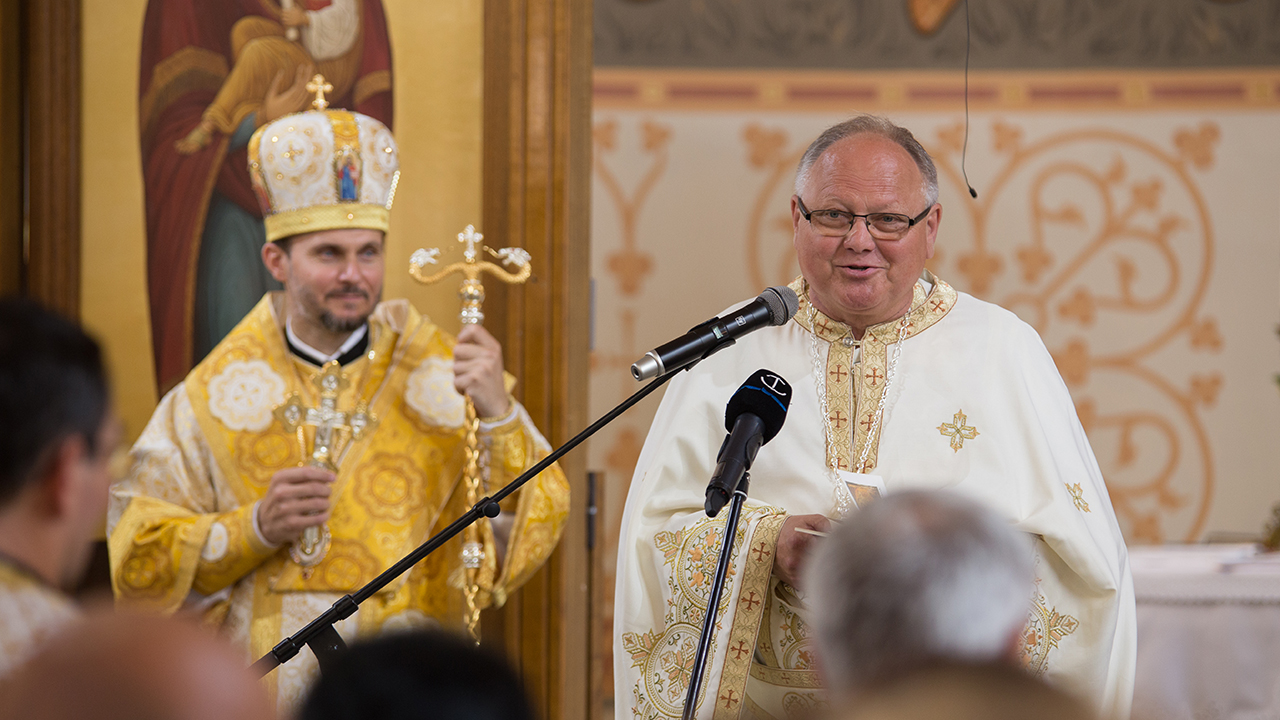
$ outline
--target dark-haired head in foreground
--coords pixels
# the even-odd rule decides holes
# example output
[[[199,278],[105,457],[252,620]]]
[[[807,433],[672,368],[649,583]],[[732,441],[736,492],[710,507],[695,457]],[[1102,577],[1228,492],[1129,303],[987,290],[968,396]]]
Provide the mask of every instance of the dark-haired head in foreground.
[[[103,523],[110,477],[106,467],[120,435],[110,408],[102,356],[98,345],[75,324],[31,302],[17,299],[0,300],[0,428],[0,534],[0,554],[52,586],[73,586],[84,569],[93,535]]]
[[[414,631],[390,634],[354,645],[325,671],[305,703],[299,720],[389,720],[403,718],[425,718],[448,720],[532,720],[532,715],[519,680],[505,662],[462,637],[441,631]]]
[[[43,644],[78,612],[61,590],[75,585],[85,569],[95,534],[103,524],[111,475],[108,464],[121,432],[110,408],[101,352],[97,344],[76,325],[25,299],[0,299],[0,452],[0,675],[4,675]]]

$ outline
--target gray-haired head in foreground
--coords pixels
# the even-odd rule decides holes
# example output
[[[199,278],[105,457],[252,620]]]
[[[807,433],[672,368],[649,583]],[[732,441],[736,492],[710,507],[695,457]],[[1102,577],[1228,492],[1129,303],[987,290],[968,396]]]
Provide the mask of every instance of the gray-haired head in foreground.
[[[849,515],[817,549],[805,573],[812,630],[824,679],[836,699],[936,660],[993,661],[1008,657],[1012,641],[1025,625],[1033,591],[1033,564],[1030,540],[988,509],[948,491],[905,491],[889,495]]]
[[[924,185],[923,191],[928,205],[934,204],[938,198],[938,184],[936,167],[931,157],[910,131],[882,117],[873,115],[858,115],[827,129],[812,142],[803,155],[797,168],[795,179],[795,194],[800,195],[808,179],[809,171],[827,149],[836,143],[851,136],[866,133],[882,136],[898,144],[910,155],[915,162],[923,179]]]

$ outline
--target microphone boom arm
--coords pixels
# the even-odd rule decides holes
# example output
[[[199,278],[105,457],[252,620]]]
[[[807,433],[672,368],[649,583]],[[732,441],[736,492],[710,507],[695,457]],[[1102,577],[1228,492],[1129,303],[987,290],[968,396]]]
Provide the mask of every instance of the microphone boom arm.
[[[260,678],[296,656],[304,645],[322,644],[325,639],[334,637],[333,624],[354,614],[362,603],[481,517],[495,518],[500,513],[499,502],[517,491],[530,480],[624,412],[670,380],[679,371],[672,371],[656,378],[523,473],[492,496],[482,498],[466,513],[354,593],[342,596],[328,609],[297,632],[281,641],[273,649],[253,663],[249,670]],[[688,369],[696,365],[696,361],[680,369]]]

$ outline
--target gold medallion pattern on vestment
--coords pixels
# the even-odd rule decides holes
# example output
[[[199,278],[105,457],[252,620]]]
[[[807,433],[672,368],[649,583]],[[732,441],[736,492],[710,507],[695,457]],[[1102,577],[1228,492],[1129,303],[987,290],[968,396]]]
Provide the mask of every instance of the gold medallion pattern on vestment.
[[[716,519],[702,518],[676,531],[660,531],[654,535],[654,547],[663,554],[668,600],[663,626],[642,633],[623,633],[621,649],[631,657],[632,667],[640,668],[640,679],[633,688],[633,716],[651,718],[680,718],[692,674],[693,658],[710,595],[727,516],[723,514]],[[713,689],[704,681],[698,701],[699,705],[712,698],[716,704],[713,717],[737,717],[745,692],[756,637],[764,612],[766,592],[773,565],[772,552],[785,515],[773,508],[745,510],[731,548],[727,587],[733,587],[739,567],[744,573],[736,599],[732,591],[723,594],[718,611],[717,634],[729,625],[718,686]],[[713,636],[704,680],[712,677],[721,642]]]

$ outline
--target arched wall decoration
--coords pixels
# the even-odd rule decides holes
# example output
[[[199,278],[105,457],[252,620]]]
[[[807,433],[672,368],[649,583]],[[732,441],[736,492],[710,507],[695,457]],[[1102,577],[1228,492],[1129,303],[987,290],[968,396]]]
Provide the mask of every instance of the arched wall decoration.
[[[596,291],[614,294],[622,306],[616,317],[610,319],[617,329],[620,341],[607,350],[594,350],[589,363],[593,374],[606,384],[596,384],[592,391],[604,394],[610,405],[620,402],[638,389],[629,371],[630,365],[642,354],[636,334],[636,317],[644,308],[637,304],[646,279],[655,267],[655,256],[641,247],[637,238],[639,218],[654,188],[668,170],[668,149],[673,131],[670,125],[646,119],[635,127],[620,128],[616,118],[597,121],[593,128],[593,174],[617,220],[616,230],[622,248],[604,256],[604,272],[599,278],[608,281]],[[646,430],[646,423],[633,415],[621,418],[596,436],[595,445],[605,448],[604,467],[619,480],[629,479],[637,461]],[[647,165],[639,169],[639,177],[633,181],[620,177],[609,161],[621,142],[638,141]],[[606,522],[606,533],[615,530]]]
[[[1204,416],[1214,407],[1225,380],[1208,359],[1195,372],[1165,370],[1157,356],[1170,351],[1205,356],[1222,352],[1224,342],[1216,319],[1203,310],[1214,261],[1214,234],[1208,206],[1195,174],[1213,168],[1220,131],[1213,122],[1175,131],[1166,148],[1146,138],[1110,129],[1072,129],[1028,142],[1022,127],[994,120],[989,129],[992,151],[1001,160],[977,201],[969,200],[959,167],[964,125],[939,126],[932,137],[919,132],[938,165],[945,222],[931,268],[961,289],[1016,312],[1040,332],[1068,386],[1096,453],[1125,535],[1136,542],[1195,541],[1206,528],[1215,482],[1214,456]],[[787,282],[797,274],[787,206],[792,173],[804,147],[792,147],[785,131],[748,122],[742,133],[749,166],[761,173],[745,241],[751,280],[761,286]],[[1001,243],[1007,237],[1026,237],[1023,242]]]
[[[637,295],[647,275],[652,271],[653,255],[637,249],[636,230],[638,215],[654,186],[667,169],[667,151],[672,129],[668,126],[648,120],[642,124],[643,148],[646,155],[652,156],[652,162],[629,195],[622,187],[620,181],[603,158],[617,147],[617,120],[607,120],[596,124],[593,130],[593,170],[618,213],[623,249],[608,256],[608,269],[622,295],[630,297]]]

